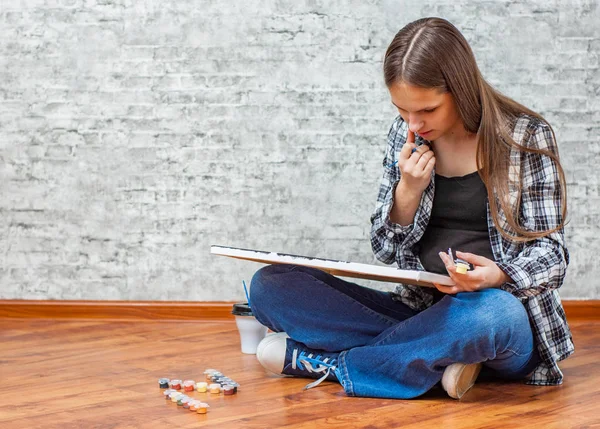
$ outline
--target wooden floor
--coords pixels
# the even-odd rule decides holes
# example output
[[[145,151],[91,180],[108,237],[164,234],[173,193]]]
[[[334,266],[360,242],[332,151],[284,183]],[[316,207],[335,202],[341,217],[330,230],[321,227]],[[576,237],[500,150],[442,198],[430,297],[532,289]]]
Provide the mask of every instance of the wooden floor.
[[[0,428],[189,428],[202,427],[225,428],[354,428],[501,428],[505,427],[574,428],[600,427],[600,322],[572,322],[576,353],[561,364],[565,374],[565,384],[557,387],[540,387],[497,381],[480,381],[461,401],[451,400],[438,386],[417,400],[388,400],[346,397],[338,383],[327,383],[308,391],[301,391],[307,380],[269,377],[265,374],[253,355],[241,355],[235,324],[231,322],[99,322],[0,319]],[[217,368],[241,384],[238,395],[225,397],[195,392],[194,396],[207,401],[211,407],[208,415],[198,415],[164,400],[157,383],[159,377],[200,380],[206,368]]]

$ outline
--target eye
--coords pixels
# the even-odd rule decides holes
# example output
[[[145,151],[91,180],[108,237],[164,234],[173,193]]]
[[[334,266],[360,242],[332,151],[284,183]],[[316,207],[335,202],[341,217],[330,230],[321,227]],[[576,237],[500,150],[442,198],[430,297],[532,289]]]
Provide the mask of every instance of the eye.
[[[431,109],[427,109],[423,111],[426,113],[431,113],[435,111],[437,109],[435,108]]]

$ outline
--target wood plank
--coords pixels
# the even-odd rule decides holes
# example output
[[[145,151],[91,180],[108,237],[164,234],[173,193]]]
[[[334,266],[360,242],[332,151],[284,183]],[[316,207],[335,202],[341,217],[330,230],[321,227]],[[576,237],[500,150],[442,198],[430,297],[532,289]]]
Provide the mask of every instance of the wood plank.
[[[50,319],[93,320],[157,320],[199,321],[204,320],[233,320],[231,313],[233,302],[192,302],[170,301],[80,301],[58,300],[0,300],[0,318],[27,318]],[[568,321],[580,320],[600,321],[600,300],[564,300],[563,304]]]
[[[600,321],[600,300],[564,300],[563,303],[564,310],[568,320],[581,320]]]
[[[0,300],[0,318],[32,318],[43,319],[112,320],[116,321],[121,320],[176,320],[181,321],[188,320],[192,321],[207,320],[233,320],[231,313],[233,302],[191,302],[169,301],[80,301],[58,300]]]
[[[266,374],[254,356],[241,354],[238,335],[234,321],[190,322],[185,323],[154,321],[134,322],[22,319],[0,319],[0,372],[4,387],[0,393],[0,427],[57,428],[102,427],[120,428],[201,427],[237,428],[351,428],[355,427],[384,428],[457,428],[464,429],[510,427],[545,428],[589,428],[600,424],[600,323],[575,321],[571,323],[577,353],[560,364],[566,380],[562,386],[544,387],[490,379],[481,380],[459,401],[450,399],[438,386],[417,399],[401,400],[346,397],[339,383],[327,382],[314,389],[303,391],[306,379],[274,377]],[[161,377],[202,380],[204,368],[217,368],[241,384],[238,395],[228,397],[195,392],[192,396],[207,401],[211,407],[208,415],[197,415],[164,400],[156,381]]]

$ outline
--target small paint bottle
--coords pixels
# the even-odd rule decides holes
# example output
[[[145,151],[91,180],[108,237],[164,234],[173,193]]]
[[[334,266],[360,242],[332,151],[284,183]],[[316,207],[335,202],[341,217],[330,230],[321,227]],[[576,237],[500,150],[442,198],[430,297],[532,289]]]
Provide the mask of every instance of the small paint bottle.
[[[170,380],[167,378],[161,378],[158,380],[159,388],[164,389],[169,388],[169,384]]]
[[[162,392],[165,398],[165,399],[169,400],[170,398],[171,393],[176,392],[174,389],[169,389],[171,388],[167,389]]]
[[[202,403],[197,404],[196,409],[197,414],[206,414],[208,410],[209,406],[208,404],[204,403],[200,402]]]
[[[185,401],[189,401],[190,398],[189,397],[185,395],[182,395],[178,397],[177,401],[177,405],[179,406],[183,406],[183,402]]]
[[[172,394],[170,396],[171,402],[176,403],[179,398],[179,397],[183,396],[183,393],[179,392],[175,391],[177,392],[170,393]]]
[[[197,405],[202,402],[198,400],[193,400],[189,402],[189,410],[192,411],[196,411],[197,409]]]
[[[192,402],[195,400],[193,399],[188,397],[182,400],[182,405],[184,409],[189,409],[190,407],[190,402]]]
[[[454,262],[455,262],[456,271],[457,273],[466,274],[470,269],[470,264],[467,262],[463,260],[457,258]]]
[[[195,382],[192,380],[185,380],[183,383],[183,387],[184,391],[189,392],[193,391]]]
[[[220,385],[216,383],[213,383],[208,386],[208,389],[211,394],[220,394],[221,390],[221,386]]]
[[[208,369],[204,371],[205,377],[207,381],[210,381],[210,378],[216,373],[218,373],[218,371],[214,369]]]
[[[228,378],[225,383],[225,384],[229,385],[236,386],[236,387],[240,385],[239,384],[233,380],[229,378]]]
[[[228,396],[230,395],[234,395],[235,391],[234,390],[234,386],[227,384],[223,386],[223,391],[224,395]]]
[[[196,385],[196,390],[199,392],[206,392],[207,390],[208,383],[206,382],[197,382]]]
[[[227,384],[226,381],[226,377],[217,377],[214,381],[214,382],[219,384],[222,385]]]
[[[180,390],[181,389],[181,385],[182,381],[177,379],[175,379],[170,381],[171,385],[171,389],[172,388],[176,390]]]

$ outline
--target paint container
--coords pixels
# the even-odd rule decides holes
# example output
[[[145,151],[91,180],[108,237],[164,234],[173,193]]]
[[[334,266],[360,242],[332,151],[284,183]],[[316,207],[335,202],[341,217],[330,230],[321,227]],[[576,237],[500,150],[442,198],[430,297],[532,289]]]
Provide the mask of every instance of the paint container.
[[[230,385],[224,385],[223,387],[223,391],[224,395],[228,396],[230,395],[234,395],[235,391],[233,390],[235,389],[234,386]]]
[[[192,380],[185,380],[183,383],[183,387],[184,391],[189,392],[193,391],[195,382]]]
[[[218,372],[218,370],[210,368],[208,369],[207,369],[202,373],[207,374],[211,374],[217,372]]]
[[[179,406],[183,406],[183,401],[189,401],[190,398],[189,397],[185,395],[182,395],[177,398],[177,405]]]
[[[196,411],[197,409],[197,405],[202,402],[198,400],[193,400],[189,402],[189,410],[192,411]]]
[[[160,388],[164,389],[169,388],[169,384],[170,380],[167,378],[161,378],[158,380],[159,388]]]
[[[197,392],[205,392],[207,391],[208,383],[206,382],[197,382],[196,384],[196,388]]]
[[[165,399],[170,400],[170,395],[175,392],[177,392],[173,389],[169,389],[171,388],[167,389],[162,392],[165,398]]]
[[[193,399],[188,397],[188,398],[182,400],[182,405],[184,409],[189,409],[190,407],[190,402],[192,402],[195,400]]]
[[[225,377],[218,377],[213,381],[216,383],[223,385],[223,384],[227,384],[227,378]]]
[[[208,404],[204,403],[200,403],[196,405],[197,411],[196,409],[197,414],[206,414],[208,410],[209,406]]]
[[[469,263],[463,260],[457,258],[454,262],[455,262],[456,271],[457,273],[466,274],[470,269],[471,268]]]
[[[213,383],[208,386],[208,389],[211,394],[220,394],[221,390],[221,386],[220,385],[216,383]]]
[[[176,403],[177,403],[178,399],[182,396],[184,396],[183,393],[179,392],[175,392],[170,395],[171,400],[171,402]]]
[[[221,372],[214,370],[216,371],[211,372],[206,374],[206,381],[213,381],[213,379],[219,377],[223,375]]]
[[[224,389],[226,388],[230,388],[232,389],[232,393],[230,394],[236,394],[238,390],[238,386],[240,385],[233,383],[235,384],[229,384],[225,386],[224,385]],[[225,390],[224,391],[225,393]]]
[[[233,305],[232,313],[235,317],[237,327],[240,335],[241,349],[242,353],[249,354],[255,354],[259,343],[267,335],[267,328],[258,322],[251,311],[250,306],[246,303],[238,303]]]
[[[182,381],[177,379],[175,379],[170,381],[171,385],[171,389],[172,388],[176,390],[180,390],[181,389],[181,385]]]

